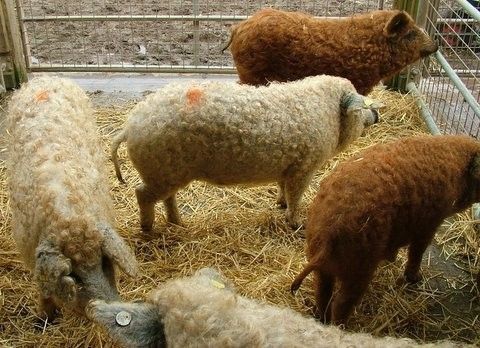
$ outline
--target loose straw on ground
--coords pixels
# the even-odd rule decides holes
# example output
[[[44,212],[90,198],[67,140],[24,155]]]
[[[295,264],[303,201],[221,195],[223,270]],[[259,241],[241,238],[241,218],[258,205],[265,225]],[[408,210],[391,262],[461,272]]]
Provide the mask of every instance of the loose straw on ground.
[[[185,227],[165,226],[162,204],[157,205],[156,226],[152,234],[146,235],[140,231],[134,189],[139,180],[122,146],[119,154],[127,185],[121,185],[114,176],[113,165],[109,162],[105,164],[110,168],[111,191],[116,205],[118,230],[134,250],[141,266],[142,276],[135,280],[121,278],[118,283],[122,295],[126,300],[142,299],[146,293],[167,279],[189,274],[199,268],[209,266],[217,268],[232,280],[241,294],[277,305],[290,307],[309,316],[313,301],[312,283],[309,277],[295,297],[290,294],[289,287],[293,278],[302,268],[305,261],[303,230],[291,231],[285,223],[284,212],[275,206],[276,186],[222,188],[196,182],[178,193],[178,199]],[[406,255],[401,252],[396,262],[385,265],[379,269],[363,300],[352,317],[349,330],[368,332],[375,334],[410,337],[421,341],[447,338],[471,342],[479,338],[480,324],[474,313],[478,313],[478,293],[470,274],[479,268],[480,238],[467,211],[449,220],[437,235],[437,241],[450,264],[465,269],[459,274],[450,275],[433,268],[435,255],[426,253],[427,265],[423,265],[424,282],[414,287],[397,286],[395,280],[401,275]],[[113,344],[101,330],[87,321],[67,312],[53,325],[45,325],[35,317],[36,288],[31,276],[22,265],[10,235],[10,216],[6,189],[5,164],[0,162],[0,346],[83,347],[109,347]],[[386,106],[378,124],[368,129],[367,133],[344,153],[328,162],[326,166],[318,171],[304,198],[303,219],[308,204],[313,199],[321,179],[341,161],[364,148],[377,143],[426,132],[413,99],[393,92],[377,89],[370,97],[380,99]],[[134,104],[130,103],[123,106],[98,109],[96,114],[103,138],[105,152],[109,153],[110,138],[122,125],[128,111]],[[464,306],[472,309],[460,317],[452,311],[451,298],[459,298]]]

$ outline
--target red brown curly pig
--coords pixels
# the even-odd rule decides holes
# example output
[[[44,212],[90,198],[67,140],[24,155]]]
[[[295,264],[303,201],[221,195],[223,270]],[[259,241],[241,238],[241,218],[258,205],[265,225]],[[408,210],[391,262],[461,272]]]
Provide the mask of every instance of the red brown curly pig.
[[[315,294],[317,306],[316,316],[338,324],[346,323],[347,319],[367,288],[379,263],[383,260],[394,261],[399,248],[408,246],[408,259],[404,273],[405,281],[416,282],[421,279],[420,266],[423,254],[441,223],[446,217],[463,210],[480,199],[480,142],[465,136],[419,136],[400,139],[392,143],[374,145],[356,156],[338,166],[320,185],[319,191],[310,208],[307,221],[306,234],[308,263],[291,285],[292,293],[299,288],[303,280],[310,272],[314,273]],[[329,304],[336,281],[339,287]]]
[[[298,12],[288,12],[272,9],[263,9],[233,28],[229,43],[225,49],[229,46],[242,84],[264,85],[272,81],[291,81],[310,76],[324,74],[343,77],[349,79],[360,94],[368,94],[381,80],[392,76],[411,63],[436,51],[439,46],[420,29],[406,12],[395,10],[380,10],[341,19],[317,19],[310,15]]]

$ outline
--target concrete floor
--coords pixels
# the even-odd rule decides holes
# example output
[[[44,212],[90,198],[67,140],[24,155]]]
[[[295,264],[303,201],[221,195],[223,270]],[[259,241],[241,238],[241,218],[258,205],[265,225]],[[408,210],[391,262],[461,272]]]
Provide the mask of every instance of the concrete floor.
[[[70,78],[77,82],[81,87],[91,94],[91,98],[94,105],[100,105],[107,106],[110,104],[116,104],[133,100],[137,100],[147,93],[163,87],[168,84],[174,82],[181,82],[213,80],[220,81],[229,81],[233,82],[237,80],[237,75],[216,75],[194,74],[135,74],[75,73],[56,74],[63,77]]]

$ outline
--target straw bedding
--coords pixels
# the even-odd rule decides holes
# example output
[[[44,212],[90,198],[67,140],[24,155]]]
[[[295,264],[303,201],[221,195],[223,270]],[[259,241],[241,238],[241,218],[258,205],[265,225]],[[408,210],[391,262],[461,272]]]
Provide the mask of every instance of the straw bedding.
[[[275,206],[276,186],[220,188],[198,182],[179,192],[178,201],[185,223],[184,227],[166,226],[163,218],[163,205],[157,204],[156,225],[151,235],[144,235],[140,230],[134,188],[139,181],[123,146],[119,153],[127,186],[121,185],[116,179],[111,164],[109,168],[111,189],[116,206],[118,231],[135,250],[143,276],[133,281],[121,277],[119,287],[123,297],[129,300],[142,299],[147,292],[169,278],[189,274],[204,266],[218,267],[235,285],[241,294],[274,304],[291,307],[310,316],[313,296],[311,280],[307,279],[301,291],[294,297],[289,292],[290,281],[302,268],[305,261],[303,230],[292,231],[286,225],[283,211]],[[470,212],[464,212],[447,221],[435,238],[440,247],[428,253],[422,269],[426,281],[412,288],[395,286],[395,281],[402,273],[406,253],[401,254],[395,263],[380,267],[365,296],[350,321],[350,330],[369,332],[378,335],[407,336],[424,342],[444,338],[480,343],[479,295],[472,279],[479,267],[480,236],[476,231]],[[6,190],[4,160],[0,161],[0,346],[87,347],[109,347],[113,344],[101,330],[84,319],[67,312],[52,325],[46,325],[35,317],[36,289],[31,276],[21,263],[10,234],[10,215]],[[329,161],[326,167],[318,171],[306,194],[301,214],[304,219],[307,205],[314,197],[319,182],[338,162],[368,146],[397,138],[426,132],[412,98],[377,88],[371,95],[386,104],[379,123],[369,128],[365,137],[360,138],[348,151]],[[122,125],[128,111],[134,104],[118,107],[98,108],[96,114],[104,142],[104,151],[108,152],[110,139]],[[448,262],[439,262],[440,267],[433,267],[440,253],[448,258]],[[3,136],[0,140],[0,158],[4,158],[5,141]],[[464,313],[460,318],[452,308],[464,308]]]

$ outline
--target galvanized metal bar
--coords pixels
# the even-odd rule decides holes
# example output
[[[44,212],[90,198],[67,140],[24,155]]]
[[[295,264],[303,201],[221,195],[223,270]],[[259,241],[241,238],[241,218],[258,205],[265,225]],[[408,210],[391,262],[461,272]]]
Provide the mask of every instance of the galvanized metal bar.
[[[23,18],[23,21],[28,22],[62,21],[140,21],[138,22],[145,21],[221,21],[219,22],[228,21],[228,22],[235,21],[240,21],[248,18],[250,16],[242,15],[203,15],[199,14],[197,15],[83,15],[61,16],[32,16]],[[340,18],[338,17],[330,17],[333,18]]]
[[[477,23],[478,21],[478,20],[471,18],[438,18],[436,21],[437,25],[439,23]]]
[[[182,65],[178,66],[168,65],[151,65],[147,66],[143,65],[140,66],[131,64],[122,64],[100,65],[83,66],[71,64],[51,64],[47,66],[31,66],[30,72],[60,72],[58,71],[67,72],[119,72],[154,73],[197,73],[220,74],[235,74],[236,72],[235,68],[231,67],[207,66]]]
[[[440,135],[441,132],[435,122],[428,106],[423,99],[414,82],[409,82],[406,86],[406,90],[411,93],[411,94],[415,99],[416,103],[420,110],[420,113],[426,124],[430,132],[434,135]]]
[[[472,5],[467,1],[465,0],[456,0],[457,3],[461,5],[464,10],[473,18],[477,21],[480,22],[480,11],[479,11]]]
[[[461,80],[450,65],[443,55],[438,51],[435,53],[435,57],[444,70],[447,75],[462,95],[464,99],[470,106],[474,112],[477,117],[480,118],[480,106],[477,100],[473,96],[470,91]]]
[[[194,38],[193,47],[193,65],[198,66],[200,62],[199,52],[200,46],[200,24],[199,20],[195,19],[193,22],[193,40]],[[199,13],[199,0],[193,0],[193,15],[194,17],[198,17]]]
[[[200,14],[196,15],[82,15],[60,16],[32,16],[23,18],[24,22],[69,21],[148,21],[209,21],[224,22],[241,21],[251,17],[246,15],[205,15]],[[336,19],[340,19],[345,17],[334,16],[320,17],[316,16],[313,18]]]
[[[480,76],[480,68],[479,70],[475,69],[470,70],[466,69],[454,69],[455,74],[460,77],[469,77],[471,78],[475,76]],[[438,71],[431,71],[430,73],[429,71],[429,76],[436,77],[442,76],[442,74]]]

